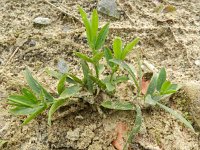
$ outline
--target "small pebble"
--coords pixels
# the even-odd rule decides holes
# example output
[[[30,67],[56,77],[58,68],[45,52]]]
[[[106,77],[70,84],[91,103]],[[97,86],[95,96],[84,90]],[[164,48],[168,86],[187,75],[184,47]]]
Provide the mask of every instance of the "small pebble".
[[[30,40],[29,45],[30,47],[34,47],[36,45],[36,41],[34,40]]]
[[[43,17],[37,17],[32,21],[36,24],[41,25],[49,25],[51,23],[51,19]]]
[[[195,66],[196,65],[200,67],[200,60],[196,60],[195,62]]]
[[[68,67],[66,61],[63,59],[62,59],[58,61],[58,66],[57,66],[59,71],[62,73],[67,73],[68,71]]]

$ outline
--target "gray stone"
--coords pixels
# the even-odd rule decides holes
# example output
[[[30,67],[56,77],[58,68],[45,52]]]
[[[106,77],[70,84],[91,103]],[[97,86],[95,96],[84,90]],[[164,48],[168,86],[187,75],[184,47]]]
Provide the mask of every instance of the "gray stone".
[[[67,73],[68,71],[68,66],[65,60],[64,59],[60,59],[58,62],[58,70],[62,73]]]
[[[103,0],[99,1],[97,6],[97,10],[102,13],[115,18],[119,18],[119,12],[117,10],[117,5],[115,1],[116,0]]]
[[[49,25],[51,23],[51,19],[44,17],[37,17],[32,21],[36,24],[41,25]]]

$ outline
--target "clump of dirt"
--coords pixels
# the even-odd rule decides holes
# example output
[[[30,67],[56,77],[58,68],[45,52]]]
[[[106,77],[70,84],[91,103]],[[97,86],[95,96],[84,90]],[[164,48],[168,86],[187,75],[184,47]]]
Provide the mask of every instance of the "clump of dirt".
[[[79,109],[69,108],[71,113],[65,113],[53,121],[52,127],[48,127],[46,114],[43,114],[26,126],[20,126],[24,118],[11,115],[8,111],[9,108],[6,103],[6,99],[9,94],[19,92],[22,86],[26,85],[24,80],[22,71],[28,66],[37,78],[45,87],[49,87],[52,93],[55,91],[56,80],[52,80],[45,72],[46,68],[55,69],[60,58],[67,62],[71,72],[78,75],[81,75],[79,62],[72,52],[76,51],[80,51],[84,53],[89,53],[85,33],[77,8],[78,5],[82,6],[88,14],[97,6],[97,1],[76,0],[71,1],[59,0],[50,0],[51,3],[65,11],[64,13],[54,8],[43,0],[34,1],[30,0],[23,1],[21,0],[15,1],[5,0],[1,2],[0,13],[1,13],[0,40],[0,138],[8,142],[1,148],[9,150],[13,149],[34,150],[63,149],[76,150],[80,149],[85,150],[113,150],[114,148],[111,143],[116,137],[115,127],[118,122],[124,122],[128,124],[129,130],[134,124],[134,120],[135,116],[134,112],[123,112],[102,110],[105,114],[105,118],[88,104],[78,105]],[[162,13],[154,12],[155,4],[151,1],[144,1],[118,0],[117,4],[120,15],[120,19],[114,19],[100,14],[100,25],[110,21],[109,37],[106,43],[110,44],[115,36],[121,36],[124,42],[130,41],[137,36],[141,39],[139,45],[134,51],[141,51],[143,58],[158,68],[166,67],[169,79],[175,82],[182,83],[189,80],[199,81],[200,77],[200,69],[196,61],[200,59],[200,22],[199,17],[200,3],[194,0],[188,1],[181,0],[177,1],[168,1],[168,3],[176,7],[176,11],[172,13]],[[143,124],[142,129],[132,145],[132,149],[137,149],[141,150],[146,149],[171,150],[175,149],[186,150],[196,150],[200,149],[198,136],[190,131],[170,115],[162,110],[156,108],[143,111]],[[182,99],[189,100],[189,97],[181,98],[178,96],[172,100],[165,101],[166,105],[170,106],[182,114],[190,110],[182,109]],[[131,88],[128,84],[122,85],[117,88],[119,89],[117,95],[122,99],[127,100],[131,99]],[[50,25],[38,27],[33,24],[33,19],[39,16],[50,18],[52,21]],[[127,59],[128,62],[135,63],[136,53],[133,52]],[[192,121],[189,115],[188,119]]]

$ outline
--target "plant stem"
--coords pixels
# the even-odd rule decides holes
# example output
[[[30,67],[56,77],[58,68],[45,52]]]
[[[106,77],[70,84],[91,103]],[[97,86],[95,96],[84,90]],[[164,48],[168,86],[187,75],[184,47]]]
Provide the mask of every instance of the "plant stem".
[[[114,74],[114,73],[118,70],[119,66],[115,66],[113,70],[112,68],[111,78],[110,76],[110,82],[112,82]]]
[[[96,76],[99,80],[99,67],[98,69],[99,63],[95,64],[94,63],[95,73],[96,71]]]

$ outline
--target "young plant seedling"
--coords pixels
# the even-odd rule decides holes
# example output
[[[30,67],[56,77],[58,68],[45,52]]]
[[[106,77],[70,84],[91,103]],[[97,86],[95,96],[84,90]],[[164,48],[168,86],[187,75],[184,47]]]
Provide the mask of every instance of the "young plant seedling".
[[[116,37],[113,42],[113,55],[109,48],[105,48],[104,51],[104,55],[106,59],[108,66],[110,66],[110,67],[112,71],[111,75],[106,78],[105,81],[104,81],[109,91],[113,91],[118,83],[123,82],[128,80],[128,78],[124,76],[120,76],[116,77],[115,74],[119,67],[119,63],[118,65],[117,63],[112,61],[112,60],[116,60],[116,61],[120,62],[124,61],[126,57],[133,49],[139,41],[139,38],[136,38],[132,41],[126,45],[124,47],[121,38],[117,37]]]
[[[52,97],[50,93],[46,91],[40,83],[36,80],[33,77],[28,69],[26,69],[25,72],[25,76],[29,86],[31,90],[24,88],[23,87],[21,95],[10,95],[8,98],[8,104],[14,107],[15,108],[10,109],[10,112],[15,115],[24,115],[29,116],[24,120],[23,125],[24,125],[28,123],[33,119],[35,118],[43,112],[50,107],[48,122],[50,125],[52,114],[62,105],[66,102],[67,102],[68,98],[74,95],[78,92],[79,92],[80,88],[78,85],[70,86],[72,87],[65,88],[63,82],[63,76],[60,80],[58,86],[58,98],[56,98]]]
[[[145,98],[145,102],[153,106],[157,105],[174,116],[176,118],[186,125],[188,127],[193,131],[195,131],[194,130],[191,124],[183,117],[175,111],[172,109],[160,103],[161,100],[166,98],[173,94],[174,93],[176,93],[180,88],[181,87],[176,84],[173,84],[169,81],[166,80],[166,70],[163,68],[162,68],[157,76],[157,74],[152,75],[154,76],[152,77],[146,93]]]

